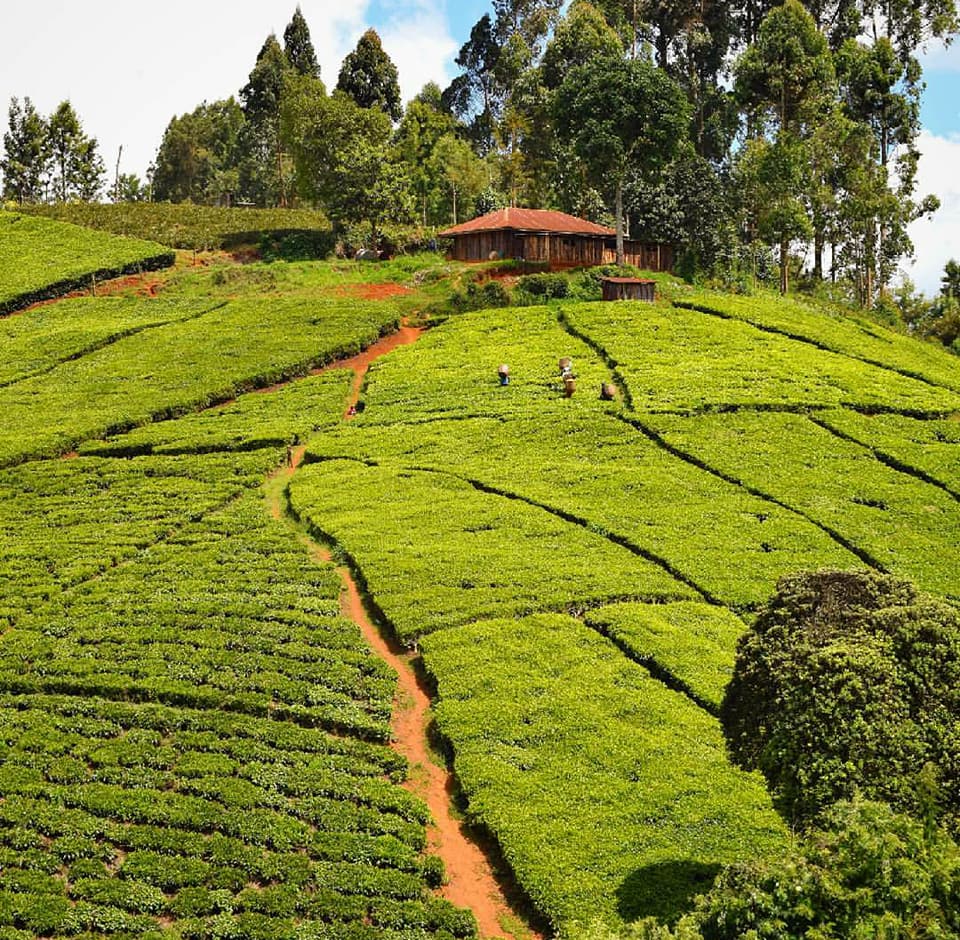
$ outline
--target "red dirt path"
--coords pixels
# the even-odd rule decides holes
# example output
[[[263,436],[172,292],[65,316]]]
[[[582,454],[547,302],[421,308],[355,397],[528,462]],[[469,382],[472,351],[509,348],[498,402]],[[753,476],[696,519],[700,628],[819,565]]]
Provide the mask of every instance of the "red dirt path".
[[[404,786],[426,803],[434,823],[428,829],[429,849],[443,860],[448,881],[441,889],[442,896],[457,906],[473,911],[481,940],[543,940],[542,935],[528,925],[521,914],[511,906],[485,852],[467,834],[465,826],[455,818],[451,802],[454,780],[450,771],[436,762],[428,744],[427,733],[431,720],[431,699],[414,670],[414,655],[397,649],[370,620],[355,580],[347,566],[338,566],[336,570],[342,581],[341,608],[344,616],[356,623],[373,651],[393,668],[399,677],[392,715],[392,747],[407,759],[412,773]],[[344,418],[350,418],[349,408],[357,402],[365,373],[372,362],[398,346],[414,342],[423,330],[406,326],[396,333],[384,338],[355,357],[332,364],[326,368],[352,368],[356,375]],[[288,450],[288,464],[272,475],[290,481],[302,462],[306,447],[302,445]],[[310,553],[320,563],[330,563],[333,557],[327,548],[308,541]],[[270,500],[270,513],[278,520],[284,514],[278,495]],[[503,926],[516,923],[518,930]]]

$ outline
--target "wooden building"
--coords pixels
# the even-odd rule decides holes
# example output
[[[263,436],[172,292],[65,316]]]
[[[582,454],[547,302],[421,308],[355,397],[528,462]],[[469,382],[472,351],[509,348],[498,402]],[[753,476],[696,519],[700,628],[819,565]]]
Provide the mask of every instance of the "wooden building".
[[[672,271],[674,263],[674,250],[671,245],[655,243],[648,243],[631,240],[625,240],[624,247],[624,263],[645,270],[657,272],[667,272]],[[615,239],[605,248],[603,264],[612,264],[616,263]]]
[[[638,300],[651,302],[655,301],[655,281],[648,279],[609,277],[601,277],[602,299],[606,301],[629,300]]]
[[[611,229],[558,211],[506,208],[488,214],[439,233],[440,237],[453,239],[452,259],[463,261],[484,261],[499,258],[541,263],[556,268],[596,266],[615,262],[615,232]],[[668,270],[672,263],[672,252],[668,247],[628,242],[625,247],[625,262],[652,270]]]

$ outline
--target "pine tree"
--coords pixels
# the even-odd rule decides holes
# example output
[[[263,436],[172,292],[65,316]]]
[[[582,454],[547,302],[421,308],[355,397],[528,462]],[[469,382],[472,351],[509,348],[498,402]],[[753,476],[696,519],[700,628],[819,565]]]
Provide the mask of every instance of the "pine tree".
[[[384,112],[396,123],[402,116],[401,97],[396,67],[383,48],[376,30],[368,29],[359,40],[355,50],[346,56],[339,74],[337,89],[348,94],[361,108],[375,108]]]
[[[290,64],[298,73],[314,78],[320,78],[320,69],[307,24],[298,5],[294,14],[283,35],[284,43],[284,52]]]

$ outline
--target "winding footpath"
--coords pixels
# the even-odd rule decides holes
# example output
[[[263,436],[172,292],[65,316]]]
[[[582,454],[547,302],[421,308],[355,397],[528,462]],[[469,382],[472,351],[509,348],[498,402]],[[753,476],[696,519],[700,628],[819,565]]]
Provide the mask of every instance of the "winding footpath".
[[[391,746],[408,760],[410,771],[405,787],[425,802],[433,819],[428,831],[428,850],[443,860],[448,878],[441,890],[442,896],[457,906],[471,910],[477,921],[479,936],[485,940],[543,940],[543,935],[527,923],[522,912],[507,897],[516,892],[507,876],[499,877],[489,857],[469,832],[467,824],[459,819],[452,802],[456,787],[453,775],[431,749],[427,739],[432,720],[430,696],[415,668],[415,654],[403,650],[397,642],[385,636],[370,619],[354,577],[347,566],[336,567],[342,582],[341,606],[344,616],[356,623],[373,652],[395,670],[399,681],[393,709]],[[372,362],[401,345],[414,343],[423,330],[403,325],[399,331],[380,340],[359,355],[328,366],[324,369],[351,369],[356,375],[342,416],[348,421],[359,398],[366,372]],[[269,510],[276,520],[286,518],[285,491],[302,462],[306,447],[291,448],[289,464],[272,474],[266,488]],[[334,560],[331,551],[301,532],[299,536],[316,562],[327,565]]]

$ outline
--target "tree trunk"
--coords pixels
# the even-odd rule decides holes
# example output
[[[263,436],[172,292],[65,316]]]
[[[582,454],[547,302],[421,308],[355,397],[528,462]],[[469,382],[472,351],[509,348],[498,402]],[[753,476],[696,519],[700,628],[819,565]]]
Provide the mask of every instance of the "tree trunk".
[[[278,137],[277,154],[278,177],[279,203],[281,208],[286,208],[287,205],[283,178],[282,155],[282,149],[279,143]]]
[[[623,187],[622,180],[618,179],[616,187],[616,264],[621,267],[624,263],[624,237],[623,214]]]
[[[781,295],[786,295],[789,287],[788,254],[789,243],[787,237],[782,237],[780,244],[780,291]]]
[[[825,241],[822,229],[818,228],[814,234],[814,275],[817,281],[823,281],[823,256]]]

